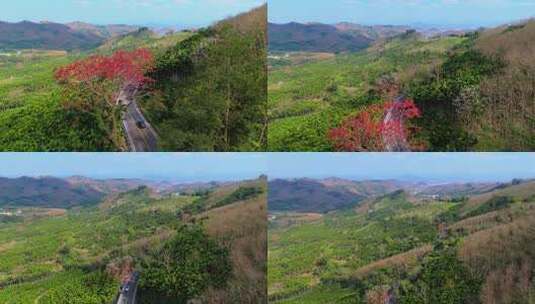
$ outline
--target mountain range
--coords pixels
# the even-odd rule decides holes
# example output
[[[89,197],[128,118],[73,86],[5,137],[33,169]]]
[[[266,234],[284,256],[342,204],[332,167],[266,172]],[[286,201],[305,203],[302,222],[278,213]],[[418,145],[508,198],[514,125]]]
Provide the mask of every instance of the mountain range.
[[[399,25],[366,25],[344,22],[333,24],[311,23],[300,23],[293,22],[289,23],[283,24],[268,23],[269,39],[269,47],[271,51],[297,51],[320,52],[329,52],[333,53],[342,52],[354,52],[367,48],[376,41],[390,38],[404,34],[411,31],[416,31],[420,34],[426,37],[454,35],[461,35],[466,32],[462,30],[441,29],[434,27],[424,28]]]
[[[391,180],[379,180],[357,181],[348,179],[336,178],[316,179],[303,178],[299,179],[276,179],[269,182],[268,206],[270,211],[284,211],[301,212],[324,213],[340,209],[349,208],[371,198],[380,197],[399,190],[404,190],[407,194],[423,200],[431,197],[448,199],[479,195],[506,188],[518,184],[534,183],[530,180],[518,180],[508,183],[491,182],[451,183],[445,183],[441,184],[420,182]]]
[[[149,186],[157,191],[170,185],[160,183],[135,179],[111,179],[101,180],[78,176],[68,178],[48,177],[30,177],[8,178],[0,178],[0,207],[35,207],[58,208],[70,208],[78,206],[87,206],[97,204],[108,195],[132,190],[144,185]]]
[[[128,33],[136,30],[140,27],[127,25],[96,25],[80,22],[75,22],[64,24],[49,22],[40,22],[22,21],[16,23],[0,22],[0,49],[36,49],[59,50],[83,50],[96,47],[103,43],[107,39]]]

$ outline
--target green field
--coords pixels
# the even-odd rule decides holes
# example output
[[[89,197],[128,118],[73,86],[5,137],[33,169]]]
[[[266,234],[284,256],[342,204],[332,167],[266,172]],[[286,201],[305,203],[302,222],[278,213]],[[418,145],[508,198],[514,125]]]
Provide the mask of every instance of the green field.
[[[413,31],[376,42],[367,49],[354,53],[327,54],[297,52],[273,52],[269,57],[268,103],[270,124],[269,131],[269,151],[332,151],[337,149],[328,138],[329,131],[340,126],[342,121],[365,112],[367,106],[393,100],[398,95],[414,101],[422,115],[408,124],[415,149],[429,151],[528,151],[534,149],[533,119],[524,113],[533,113],[533,82],[535,70],[531,62],[532,37],[535,30],[535,22],[529,21],[519,26],[504,26],[456,36],[445,36],[426,38]],[[510,45],[506,50],[501,47],[505,44]]]
[[[432,67],[446,58],[446,51],[462,43],[466,39],[454,37],[426,40],[408,37],[409,38],[396,38],[391,41],[357,53],[339,54],[333,58],[321,59],[303,63],[299,59],[297,64],[290,63],[277,65],[270,71],[268,88],[269,92],[268,99],[270,119],[269,140],[270,151],[329,151],[333,149],[327,138],[328,130],[339,125],[343,118],[369,104],[382,101],[379,96],[374,96],[372,91],[379,78],[388,75],[396,75],[400,78],[406,78],[418,73],[424,73]],[[294,55],[289,56],[303,56],[299,53]],[[271,65],[277,64],[272,60]]]
[[[252,181],[216,186],[195,195],[160,195],[144,186],[122,193],[113,194],[95,206],[66,209],[12,207],[8,210],[16,215],[0,216],[0,303],[92,303],[97,304],[110,303],[117,294],[122,281],[136,271],[140,274],[137,296],[139,303],[172,303],[181,304],[193,299],[202,299],[208,301],[226,301],[232,299],[245,304],[251,298],[265,298],[265,240],[265,206],[266,202],[265,187],[261,181]],[[256,267],[245,267],[240,263],[253,264]]]
[[[272,303],[380,303],[377,299],[386,299],[386,290],[397,303],[486,303],[466,300],[474,297],[484,299],[492,283],[490,277],[517,263],[529,263],[535,259],[534,247],[523,242],[533,237],[522,227],[533,223],[535,206],[532,196],[535,190],[532,182],[523,185],[521,194],[507,196],[516,186],[473,197],[465,201],[433,201],[417,199],[402,192],[397,192],[345,211],[335,211],[321,216],[317,215],[275,212],[271,216],[269,229],[268,278],[268,295]],[[512,286],[510,291],[501,291],[521,298],[534,300],[531,291],[522,292]],[[535,290],[535,283],[530,280],[528,290]],[[457,284],[446,285],[453,276]],[[486,256],[494,249],[494,256]],[[512,250],[501,250],[498,245]]]
[[[121,197],[109,208],[93,208],[67,211],[65,215],[33,217],[29,216],[21,223],[0,224],[0,285],[8,287],[0,291],[0,299],[9,298],[12,303],[28,303],[23,299],[35,299],[45,291],[49,293],[56,289],[65,291],[68,295],[70,288],[65,283],[83,287],[82,280],[95,276],[95,271],[114,259],[134,254],[141,241],[151,244],[158,244],[164,238],[172,234],[179,223],[176,219],[176,212],[195,201],[195,197],[180,197],[155,200],[150,198],[143,192],[134,191]],[[119,284],[116,280],[109,279],[109,287],[101,286],[92,291],[95,296],[101,292],[109,298],[114,296]],[[44,300],[38,303],[50,303]],[[91,303],[102,303],[97,300]]]

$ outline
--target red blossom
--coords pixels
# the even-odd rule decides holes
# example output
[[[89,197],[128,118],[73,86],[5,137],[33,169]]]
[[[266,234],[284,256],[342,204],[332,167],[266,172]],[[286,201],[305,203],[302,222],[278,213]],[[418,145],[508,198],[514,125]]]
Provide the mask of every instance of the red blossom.
[[[56,79],[61,82],[67,82],[71,81],[86,82],[103,79],[115,81],[119,81],[124,85],[130,85],[139,86],[152,80],[144,75],[151,69],[154,62],[154,58],[151,52],[147,49],[139,49],[131,52],[125,51],[118,51],[111,56],[107,56],[95,55],[83,60],[78,61],[57,70],[55,74]]]
[[[394,102],[387,102],[380,104],[371,105],[359,113],[344,120],[340,127],[330,130],[328,136],[335,148],[339,151],[385,151],[391,142],[405,143],[412,149],[422,149],[422,147],[413,143],[409,142],[418,129],[412,127],[408,124],[408,120],[422,116],[420,111],[412,100],[407,99]]]

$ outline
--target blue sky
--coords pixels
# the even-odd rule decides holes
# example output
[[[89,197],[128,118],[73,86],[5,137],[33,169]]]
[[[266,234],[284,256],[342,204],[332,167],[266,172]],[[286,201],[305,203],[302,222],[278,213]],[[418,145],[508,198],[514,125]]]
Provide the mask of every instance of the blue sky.
[[[32,176],[52,176],[63,177],[77,175],[99,178],[136,178],[187,182],[191,181],[236,180],[255,178],[266,172],[266,164],[265,157],[260,154],[250,153],[0,153],[0,176],[7,177]]]
[[[147,24],[162,25],[175,25],[188,27],[205,26],[219,20],[248,10],[264,3],[266,0],[16,0],[12,1],[3,1],[0,16],[1,21],[17,22],[22,20],[39,21],[45,20],[59,22],[81,21],[99,24],[128,24],[143,25]]]
[[[535,16],[535,0],[269,0],[269,21],[279,23],[284,23],[292,21],[303,22],[311,22],[334,23],[345,21],[363,24],[393,24],[397,25],[418,24],[439,25],[447,27],[468,27],[491,26],[506,23],[511,21]]]
[[[287,153],[283,154],[271,154],[268,163],[268,178],[291,178],[306,177],[313,178],[332,177],[351,178],[359,180],[372,179],[391,179],[441,181],[508,181],[514,178],[535,178],[535,154],[523,153],[298,153]]]
[[[271,178],[287,178],[308,177],[312,178],[333,177],[360,179],[394,179],[444,181],[506,181],[516,178],[535,178],[535,154],[523,153],[296,153],[0,153],[0,176],[10,177],[27,176],[64,176],[80,175],[97,178],[142,178],[147,179],[181,181],[239,180],[257,177],[261,174],[267,174]]]

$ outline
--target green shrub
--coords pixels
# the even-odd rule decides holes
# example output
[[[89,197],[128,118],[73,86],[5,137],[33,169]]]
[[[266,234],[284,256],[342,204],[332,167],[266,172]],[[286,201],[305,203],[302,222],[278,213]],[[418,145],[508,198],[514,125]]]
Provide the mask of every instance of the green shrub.
[[[141,295],[146,291],[161,295],[165,298],[172,298],[178,303],[185,303],[189,300],[199,295],[209,287],[219,288],[224,286],[231,275],[232,270],[228,250],[220,246],[203,232],[202,228],[197,226],[187,226],[181,228],[173,239],[164,244],[161,248],[155,250],[141,263],[142,267],[140,283]]]

